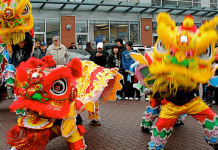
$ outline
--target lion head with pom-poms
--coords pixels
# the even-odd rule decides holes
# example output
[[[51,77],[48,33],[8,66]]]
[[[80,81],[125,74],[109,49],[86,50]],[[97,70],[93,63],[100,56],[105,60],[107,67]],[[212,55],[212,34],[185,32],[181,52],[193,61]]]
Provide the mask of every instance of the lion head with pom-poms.
[[[32,30],[33,26],[33,17],[31,13],[32,13],[32,7],[29,0],[1,0],[0,3],[0,34],[2,37],[3,42],[7,44],[17,44],[25,39],[25,32],[29,32]]]
[[[214,51],[215,43],[218,37],[217,32],[215,29],[218,21],[218,17],[215,17],[211,20],[203,24],[199,29],[195,26],[193,17],[190,14],[185,17],[181,26],[176,26],[176,24],[170,17],[168,13],[159,13],[157,17],[157,22],[158,24],[157,28],[158,38],[156,43],[152,54],[147,53],[143,56],[139,54],[130,54],[134,59],[139,61],[140,63],[148,66],[151,76],[149,76],[145,79],[146,81],[154,79],[156,80],[154,84],[153,89],[159,88],[162,86],[162,90],[168,85],[173,85],[173,87],[177,87],[181,86],[186,87],[197,88],[199,83],[206,83],[212,76],[214,74],[215,68],[211,68],[211,65],[214,60]]]
[[[77,95],[76,89],[72,83],[72,80],[82,76],[82,66],[81,61],[77,58],[72,59],[66,66],[62,66],[54,69],[48,69],[46,64],[41,60],[32,57],[26,62],[22,62],[17,69],[16,74],[16,81],[19,82],[20,87],[15,88],[14,92],[17,96],[17,100],[9,107],[13,112],[17,109],[24,109],[29,110],[39,115],[49,118],[56,118],[60,119],[64,118],[68,114],[70,106],[70,101],[74,101]]]

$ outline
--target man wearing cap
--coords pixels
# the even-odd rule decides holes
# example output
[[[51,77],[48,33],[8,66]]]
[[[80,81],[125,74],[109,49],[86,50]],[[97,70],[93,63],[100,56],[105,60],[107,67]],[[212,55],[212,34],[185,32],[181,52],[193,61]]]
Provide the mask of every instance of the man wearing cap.
[[[57,65],[66,65],[69,61],[69,57],[68,50],[64,45],[60,43],[60,39],[59,36],[55,36],[54,38],[53,36],[53,44],[49,46],[46,52],[46,55],[52,55],[54,60],[57,62]]]
[[[40,46],[41,52],[41,58],[45,56],[46,54],[46,43],[44,42],[42,42]]]
[[[108,56],[108,54],[106,50],[103,50],[103,43],[101,42],[100,41],[97,45],[97,50],[94,51],[90,57],[90,60],[97,64],[97,65],[105,67],[107,58]]]

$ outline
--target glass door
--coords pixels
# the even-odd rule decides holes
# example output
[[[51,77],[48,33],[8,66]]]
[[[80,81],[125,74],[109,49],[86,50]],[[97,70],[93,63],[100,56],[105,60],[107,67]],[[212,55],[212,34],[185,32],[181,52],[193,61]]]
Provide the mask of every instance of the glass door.
[[[35,34],[35,40],[36,38],[41,40],[41,42],[45,42],[46,43],[44,34]]]
[[[86,48],[86,44],[88,40],[88,35],[86,34],[78,34],[76,35],[77,45],[78,49],[85,49]]]

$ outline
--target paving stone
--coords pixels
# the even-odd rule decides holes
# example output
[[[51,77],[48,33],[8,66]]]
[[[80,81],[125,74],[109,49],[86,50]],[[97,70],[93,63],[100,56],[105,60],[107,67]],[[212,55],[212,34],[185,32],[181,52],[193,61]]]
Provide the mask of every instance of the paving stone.
[[[141,129],[140,124],[142,120],[143,113],[146,109],[146,107],[150,104],[144,100],[137,101],[119,100],[115,102],[109,101],[105,103],[100,103],[100,114],[102,126],[91,126],[88,121],[87,112],[83,112],[81,115],[83,119],[83,124],[87,131],[84,136],[87,147],[87,150],[145,150],[148,142],[149,142],[151,134],[142,133]],[[165,146],[165,150],[212,150],[212,148],[206,144],[204,140],[203,133],[203,129],[201,125],[195,119],[188,115],[184,121],[185,125],[175,127],[173,132]],[[5,100],[0,106],[0,150],[9,150],[11,146],[7,145],[5,137],[7,132],[16,124],[16,119],[17,117],[14,113],[10,113],[9,107],[13,101],[11,100]],[[54,139],[47,145],[46,150],[66,150],[67,148],[66,140],[62,137],[58,137]],[[211,110],[215,111],[218,115],[218,105],[214,105]]]

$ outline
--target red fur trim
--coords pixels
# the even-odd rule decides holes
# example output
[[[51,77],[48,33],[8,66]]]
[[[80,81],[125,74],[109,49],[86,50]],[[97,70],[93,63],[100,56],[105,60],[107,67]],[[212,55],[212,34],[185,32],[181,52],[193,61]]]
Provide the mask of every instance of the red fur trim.
[[[29,33],[30,33],[30,34],[33,40],[34,36],[34,29],[32,28]]]
[[[72,75],[76,78],[83,76],[82,75],[82,64],[80,59],[79,58],[76,58],[72,59],[69,63],[68,62],[66,66],[71,69],[72,73]]]
[[[42,56],[42,60],[46,65],[47,63],[48,67],[52,67],[56,65],[56,61],[54,60],[52,55],[47,55],[43,57]]]
[[[21,81],[19,82],[27,81],[28,79],[28,75],[26,71],[26,68],[33,69],[38,67],[42,67],[43,68],[47,67],[47,66],[42,60],[32,57],[28,59],[29,60],[25,62],[21,62],[19,66],[16,69],[16,80]]]
[[[28,59],[27,63],[29,64],[34,68],[42,67],[43,68],[47,67],[45,63],[40,59],[34,58],[36,57],[30,57],[32,58]]]
[[[30,150],[36,150],[40,149],[41,150],[45,149],[46,146],[49,140],[49,129],[38,130],[26,129],[28,128],[19,127],[17,124],[16,126],[15,126],[9,131],[7,137],[6,135],[7,140],[7,144],[8,144],[15,147],[19,150],[29,149]]]
[[[71,73],[70,69],[65,67],[61,67],[53,70],[52,71],[49,75],[45,76],[44,81],[42,85],[43,85],[43,92],[44,90],[46,94],[48,94],[47,98],[58,99],[63,99],[69,97],[71,93],[70,93],[72,89],[71,88],[71,84],[70,86],[72,76]],[[67,90],[65,94],[61,96],[53,95],[50,91],[51,88],[55,80],[59,80],[60,79],[65,79],[67,80],[67,84],[68,84]]]
[[[14,112],[18,109],[21,109],[26,108],[27,110],[29,109],[36,112],[41,112],[43,116],[50,118],[55,118],[60,119],[64,118],[68,114],[70,105],[69,102],[70,101],[66,101],[64,105],[61,107],[56,107],[60,109],[59,111],[55,109],[49,109],[49,108],[53,107],[49,104],[40,103],[39,101],[27,100],[25,100],[20,97],[18,97],[17,101],[14,101],[10,107],[9,107],[13,113]]]

